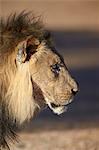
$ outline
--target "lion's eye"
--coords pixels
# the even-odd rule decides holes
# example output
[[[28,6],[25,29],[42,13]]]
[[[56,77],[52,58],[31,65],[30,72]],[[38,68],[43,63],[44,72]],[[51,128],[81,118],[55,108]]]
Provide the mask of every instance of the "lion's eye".
[[[55,75],[55,77],[58,77],[61,67],[60,64],[53,64],[55,65],[51,65],[51,70]]]

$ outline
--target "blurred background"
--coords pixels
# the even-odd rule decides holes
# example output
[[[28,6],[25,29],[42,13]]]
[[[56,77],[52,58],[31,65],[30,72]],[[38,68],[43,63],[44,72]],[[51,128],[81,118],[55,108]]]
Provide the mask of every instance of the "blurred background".
[[[41,15],[46,28],[51,31],[57,50],[63,55],[68,68],[73,76],[75,77],[78,82],[80,87],[80,91],[73,102],[69,107],[68,111],[60,116],[55,115],[48,109],[42,111],[37,117],[32,120],[29,125],[25,127],[19,134],[19,142],[16,146],[11,149],[16,150],[99,150],[99,0],[0,0],[0,15],[6,16],[12,12],[20,12],[23,10],[32,10],[36,16]]]

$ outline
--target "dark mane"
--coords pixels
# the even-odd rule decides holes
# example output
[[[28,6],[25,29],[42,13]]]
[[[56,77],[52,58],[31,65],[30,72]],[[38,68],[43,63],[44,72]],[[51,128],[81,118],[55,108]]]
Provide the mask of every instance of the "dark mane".
[[[23,39],[29,35],[33,35],[38,38],[41,39],[43,38],[43,35],[45,31],[44,31],[42,22],[41,21],[40,17],[34,17],[34,15],[32,13],[23,11],[23,12],[19,13],[21,14],[16,15],[16,13],[9,15],[9,16],[5,21],[2,17],[0,20],[0,51],[6,49],[6,50],[12,46],[13,46],[13,42],[14,44]]]

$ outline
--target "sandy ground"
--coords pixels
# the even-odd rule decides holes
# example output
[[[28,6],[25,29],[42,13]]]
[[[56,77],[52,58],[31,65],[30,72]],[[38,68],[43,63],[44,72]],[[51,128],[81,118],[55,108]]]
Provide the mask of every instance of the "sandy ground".
[[[56,123],[51,126],[51,124],[48,128],[48,124],[46,127],[46,123],[42,123],[43,127],[42,131],[41,132],[40,128],[36,128],[36,131],[30,132],[31,131],[26,132],[26,131],[22,133],[18,134],[20,135],[20,142],[13,147],[12,148],[11,150],[99,150],[99,128],[94,126],[91,126],[91,124],[84,124],[78,123],[74,124],[65,123],[67,124],[61,123],[62,124],[58,123],[56,124]],[[56,129],[53,129],[53,126],[55,127],[56,126]],[[45,129],[44,127],[45,125]]]
[[[16,150],[99,150],[99,128],[98,130],[96,129],[76,129],[78,130],[66,131],[60,131],[62,132],[56,131],[48,131],[40,133],[27,134],[23,134],[20,136],[23,136],[22,141],[22,143],[18,144],[16,148],[13,149]]]

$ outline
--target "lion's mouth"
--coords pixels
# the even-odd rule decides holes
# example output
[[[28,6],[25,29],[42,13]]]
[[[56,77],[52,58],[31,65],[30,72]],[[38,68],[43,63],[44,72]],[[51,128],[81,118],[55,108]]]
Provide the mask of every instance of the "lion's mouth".
[[[53,110],[54,113],[59,115],[67,111],[68,107],[67,105],[57,105],[53,103],[53,105],[52,103],[50,109]],[[53,108],[53,106],[54,106],[54,107]]]
[[[51,102],[51,107],[56,108],[56,107],[60,107],[62,105],[58,104],[59,105],[52,103]]]
[[[47,101],[47,104],[49,107],[54,113],[59,115],[67,111],[68,107],[68,106],[72,101],[72,99],[71,99],[64,104],[63,105],[59,104],[51,103]]]

